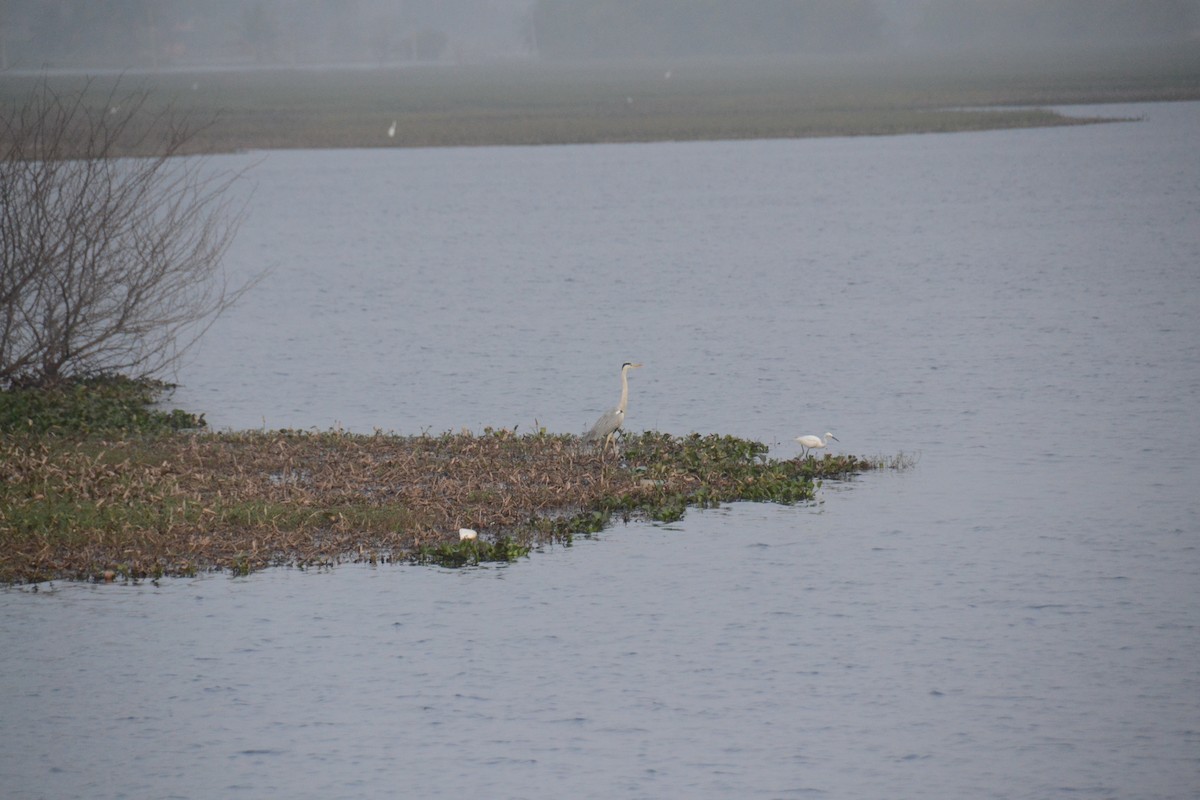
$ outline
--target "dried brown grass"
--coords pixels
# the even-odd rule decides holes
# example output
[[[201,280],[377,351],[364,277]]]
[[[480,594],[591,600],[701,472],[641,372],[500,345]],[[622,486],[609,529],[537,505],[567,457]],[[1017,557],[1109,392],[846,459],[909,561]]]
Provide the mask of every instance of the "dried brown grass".
[[[692,495],[703,485],[719,486],[722,479],[713,466],[706,472],[671,464],[659,438],[653,468],[633,468],[610,453],[582,449],[576,436],[515,435],[510,432],[411,437],[284,432],[193,434],[111,440],[0,436],[0,582],[33,581],[53,578],[152,577],[221,568],[241,572],[276,564],[317,565],[344,560],[393,560],[422,549],[457,541],[459,527],[475,528],[485,538],[520,536],[527,542],[555,535],[555,528],[535,523],[598,509],[627,509]]]

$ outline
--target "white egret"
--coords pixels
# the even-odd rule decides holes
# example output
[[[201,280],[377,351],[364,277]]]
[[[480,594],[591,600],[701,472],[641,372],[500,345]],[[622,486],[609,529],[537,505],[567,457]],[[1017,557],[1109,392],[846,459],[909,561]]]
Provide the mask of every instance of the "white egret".
[[[800,436],[795,439],[802,447],[802,457],[806,457],[809,451],[815,449],[821,449],[827,447],[829,440],[840,441],[831,433],[827,431],[824,435],[824,439],[815,435],[804,435]]]
[[[388,129],[387,134],[389,138],[394,137],[396,132],[397,126],[397,121],[394,119]]]
[[[606,448],[623,425],[628,399],[628,373],[630,369],[643,367],[641,363],[624,362],[621,369],[621,376],[622,390],[619,404],[614,408],[604,413],[584,436],[583,441],[587,444],[592,444],[603,439]]]
[[[476,530],[466,528],[459,528],[459,541],[476,540],[478,535]]]

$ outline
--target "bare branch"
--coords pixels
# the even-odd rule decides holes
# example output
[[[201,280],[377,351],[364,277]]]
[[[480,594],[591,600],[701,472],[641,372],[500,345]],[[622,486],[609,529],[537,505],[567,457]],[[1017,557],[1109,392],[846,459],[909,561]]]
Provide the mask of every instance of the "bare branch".
[[[121,92],[116,86],[97,101],[89,95],[90,85],[76,94],[59,94],[43,79],[21,105],[0,112],[0,355],[0,384],[52,383],[66,376],[104,371],[149,376],[169,369],[216,319],[263,276],[233,287],[219,265],[245,213],[230,190],[244,177],[243,172],[214,170],[206,158],[178,156],[202,126],[173,106],[153,110],[148,91]]]

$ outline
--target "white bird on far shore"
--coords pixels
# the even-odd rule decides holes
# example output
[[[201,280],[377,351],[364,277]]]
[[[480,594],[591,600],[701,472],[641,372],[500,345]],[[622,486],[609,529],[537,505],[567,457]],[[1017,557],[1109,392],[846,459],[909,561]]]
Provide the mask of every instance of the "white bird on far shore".
[[[476,530],[466,528],[459,528],[459,535],[460,541],[476,540],[478,535]]]

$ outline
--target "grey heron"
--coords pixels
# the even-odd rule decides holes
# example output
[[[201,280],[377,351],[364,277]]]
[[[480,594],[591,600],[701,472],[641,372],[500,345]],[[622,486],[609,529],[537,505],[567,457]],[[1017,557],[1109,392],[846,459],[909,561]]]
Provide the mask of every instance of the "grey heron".
[[[641,363],[625,362],[621,368],[621,383],[622,387],[620,401],[616,407],[604,413],[585,435],[583,441],[587,444],[592,444],[603,439],[606,448],[623,424],[627,406],[628,396],[628,373],[630,369],[643,367]]]
[[[811,449],[821,449],[827,447],[829,440],[840,441],[831,433],[827,431],[824,435],[824,440],[820,437],[813,435],[804,435],[800,436],[795,439],[802,447],[802,457],[806,457]]]

